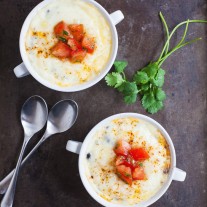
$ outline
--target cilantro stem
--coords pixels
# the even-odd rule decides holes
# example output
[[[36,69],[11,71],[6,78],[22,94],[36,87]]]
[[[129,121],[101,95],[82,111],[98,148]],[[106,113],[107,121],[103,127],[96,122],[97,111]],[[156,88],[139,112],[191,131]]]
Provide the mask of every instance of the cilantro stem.
[[[167,55],[162,58],[161,59],[158,65],[160,68],[161,66],[168,57],[177,50],[189,44],[191,44],[197,41],[203,39],[201,38],[195,38],[197,39],[192,39],[194,40],[189,41],[177,46],[167,54]]]
[[[207,21],[205,20],[189,20],[182,22],[177,25],[172,31],[169,36],[169,37],[166,42],[161,53],[159,58],[157,62],[160,62],[161,58],[162,58],[165,51],[169,44],[170,40],[175,32],[176,32],[177,29],[183,25],[187,23],[189,24],[190,23],[207,23]]]
[[[167,39],[169,38],[169,31],[168,26],[164,17],[161,12],[159,14],[162,22],[164,26],[166,31]],[[165,55],[168,53],[169,47],[169,41],[165,51]]]
[[[126,80],[126,77],[124,72],[120,73],[123,75],[124,80]]]
[[[181,45],[185,39],[185,38],[187,34],[189,22],[189,18],[187,21],[185,30],[183,36],[181,40],[178,44],[177,46]]]
[[[170,56],[172,53],[179,49],[179,47],[183,42],[185,40],[187,34],[187,31],[188,31],[189,20],[187,20],[186,27],[184,31],[184,33],[181,40],[180,41],[171,51],[173,51],[170,53]],[[169,57],[169,56],[166,57],[167,53],[165,53],[165,56],[163,57],[160,60],[162,62],[161,64],[158,64],[160,67],[162,63],[163,63],[164,61],[162,62],[163,58],[167,59],[167,57]],[[167,51],[168,52],[168,46],[165,52]],[[169,34],[168,34],[168,38],[169,38]],[[168,44],[169,47],[169,44]],[[165,57],[166,57],[166,58]]]

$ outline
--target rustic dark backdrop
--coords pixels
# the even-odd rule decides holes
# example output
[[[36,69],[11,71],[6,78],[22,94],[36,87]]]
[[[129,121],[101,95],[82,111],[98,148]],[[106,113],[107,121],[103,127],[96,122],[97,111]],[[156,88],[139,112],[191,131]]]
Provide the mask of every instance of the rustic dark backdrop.
[[[40,0],[0,0],[0,112],[0,180],[15,166],[23,139],[23,132],[20,122],[20,114],[21,106],[28,97],[35,94],[44,97],[50,107],[60,99],[71,98],[78,102],[80,108],[78,120],[73,128],[66,133],[55,136],[46,142],[41,147],[29,161],[20,172],[14,204],[15,207],[80,207],[84,206],[91,207],[101,206],[88,195],[81,182],[78,170],[78,156],[64,150],[68,139],[82,141],[91,128],[100,121],[108,116],[122,112],[135,112],[148,115],[162,124],[170,134],[174,143],[177,155],[177,166],[187,172],[186,182],[173,182],[165,195],[152,206],[157,207],[207,207],[207,201],[207,123],[207,109],[206,105],[207,91],[207,25],[196,24],[190,25],[188,38],[203,37],[202,41],[182,49],[170,58],[163,66],[166,71],[166,81],[164,86],[167,96],[164,109],[155,115],[149,115],[142,108],[139,101],[133,105],[125,105],[120,94],[107,86],[103,80],[93,87],[81,92],[71,93],[62,93],[51,90],[41,85],[30,76],[19,80],[13,75],[13,68],[21,62],[18,43],[20,31],[24,20],[33,7],[38,4]],[[125,20],[117,26],[119,37],[119,49],[117,59],[129,61],[129,66],[126,73],[129,77],[137,70],[158,56],[163,44],[163,30],[158,15],[159,10],[163,12],[171,29],[178,23],[187,19],[207,19],[207,4],[205,0],[114,0],[98,0],[110,13],[118,9],[122,10],[125,16]],[[183,30],[182,28],[173,41],[179,40]],[[39,133],[33,140],[30,146],[36,142],[42,133]]]

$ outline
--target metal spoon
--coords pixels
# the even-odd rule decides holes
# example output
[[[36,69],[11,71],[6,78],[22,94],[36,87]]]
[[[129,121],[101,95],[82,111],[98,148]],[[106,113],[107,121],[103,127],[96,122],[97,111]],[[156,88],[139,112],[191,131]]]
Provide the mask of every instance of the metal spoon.
[[[66,131],[72,127],[75,122],[77,118],[78,112],[78,106],[76,102],[72,100],[64,100],[55,104],[49,113],[47,124],[47,127],[45,133],[40,140],[23,161],[22,164],[24,164],[27,159],[31,156],[44,141],[52,135],[58,133],[60,133]],[[4,178],[0,183],[0,193],[3,194],[5,193],[7,189],[11,179],[14,172],[14,170]]]
[[[21,113],[21,121],[24,131],[24,141],[22,147],[16,167],[12,178],[7,191],[1,203],[1,207],[10,207],[13,205],[13,201],[15,192],[17,179],[24,152],[27,145],[29,141],[33,136],[33,135],[39,131],[43,128],[45,124],[47,119],[48,113],[47,105],[43,98],[39,96],[33,96],[28,99],[27,99],[22,108]]]

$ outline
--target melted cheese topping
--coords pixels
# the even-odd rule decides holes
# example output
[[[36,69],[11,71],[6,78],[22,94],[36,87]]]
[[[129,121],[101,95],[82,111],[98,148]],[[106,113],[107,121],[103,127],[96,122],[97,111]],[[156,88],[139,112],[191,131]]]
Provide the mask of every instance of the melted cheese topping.
[[[30,63],[40,76],[52,83],[64,87],[69,87],[82,84],[95,78],[104,68],[109,59],[111,51],[111,34],[110,27],[101,13],[92,5],[80,0],[56,0],[40,10],[33,18],[25,38],[25,46]],[[50,55],[50,49],[57,41],[57,39],[53,33],[54,26],[60,21],[64,21],[68,24],[83,24],[86,32],[90,37],[95,37],[96,43],[96,48],[93,54],[88,54],[82,63],[72,63],[68,60],[60,60]]]
[[[129,117],[127,118],[122,118],[114,120],[103,127],[97,130],[87,150],[86,157],[84,165],[87,178],[95,190],[101,197],[110,202],[118,204],[133,205],[142,201],[146,201],[157,193],[167,179],[170,166],[170,153],[168,145],[165,139],[159,131],[153,126],[147,122]],[[144,147],[150,155],[149,159],[143,162],[143,166],[148,179],[139,181],[133,181],[132,187],[125,183],[115,174],[115,154],[113,150],[118,139],[123,139],[130,143],[134,147]]]

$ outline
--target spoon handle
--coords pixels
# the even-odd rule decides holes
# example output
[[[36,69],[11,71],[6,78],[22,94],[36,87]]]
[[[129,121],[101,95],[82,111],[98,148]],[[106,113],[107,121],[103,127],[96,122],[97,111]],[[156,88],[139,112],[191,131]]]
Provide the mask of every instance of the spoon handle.
[[[11,207],[13,206],[13,202],[15,193],[16,185],[17,180],[20,167],[22,161],[23,155],[29,139],[25,140],[22,146],[22,147],[17,164],[11,181],[5,195],[2,200],[1,205],[1,207]]]
[[[7,190],[10,183],[15,170],[14,168],[0,183],[0,194],[4,194]],[[45,133],[39,141],[26,157],[24,159],[21,164],[21,167],[30,157],[38,148],[42,143],[46,139],[50,136],[48,133]]]

